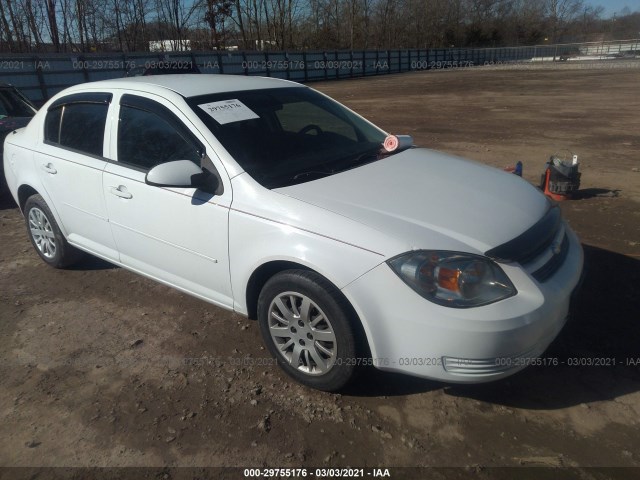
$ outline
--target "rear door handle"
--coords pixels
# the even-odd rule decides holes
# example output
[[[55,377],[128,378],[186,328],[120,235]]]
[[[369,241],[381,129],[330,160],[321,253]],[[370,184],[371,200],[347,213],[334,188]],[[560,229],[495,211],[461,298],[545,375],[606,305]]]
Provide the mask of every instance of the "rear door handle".
[[[50,174],[56,174],[57,172],[57,171],[50,162],[46,164],[42,164],[41,167],[44,171]]]
[[[125,186],[121,185],[117,187],[113,186],[110,187],[110,193],[119,197],[126,199],[131,199],[133,196],[127,189]]]

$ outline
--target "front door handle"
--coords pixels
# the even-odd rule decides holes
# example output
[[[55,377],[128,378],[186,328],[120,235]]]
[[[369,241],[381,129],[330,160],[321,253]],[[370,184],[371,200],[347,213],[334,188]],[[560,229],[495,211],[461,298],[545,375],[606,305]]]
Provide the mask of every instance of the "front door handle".
[[[110,188],[110,193],[119,197],[126,199],[130,199],[134,196],[127,190],[126,186],[120,185],[118,187],[112,186]]]
[[[50,162],[46,164],[42,164],[41,167],[44,171],[50,174],[56,174],[57,172],[57,171]]]

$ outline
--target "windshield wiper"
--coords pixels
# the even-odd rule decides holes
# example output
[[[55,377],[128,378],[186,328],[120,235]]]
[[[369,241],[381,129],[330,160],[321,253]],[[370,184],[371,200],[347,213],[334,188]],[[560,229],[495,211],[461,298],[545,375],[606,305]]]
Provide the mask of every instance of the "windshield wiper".
[[[343,166],[343,168],[334,171],[333,173],[339,173],[376,161],[381,157],[380,150],[376,149],[375,151],[371,151],[363,153],[354,158],[351,162],[347,163],[347,166]]]
[[[358,155],[346,164],[341,165],[341,168],[336,168],[328,170],[311,170],[302,172],[297,174],[292,177],[292,180],[297,180],[303,177],[315,175],[320,176],[328,176],[346,171],[370,163],[379,159],[385,156],[378,147],[377,149],[365,152]]]
[[[315,175],[319,175],[326,176],[334,174],[336,172],[332,170],[330,171],[324,171],[310,170],[312,171],[307,171],[299,173],[293,176],[292,179],[295,180],[305,176]]]

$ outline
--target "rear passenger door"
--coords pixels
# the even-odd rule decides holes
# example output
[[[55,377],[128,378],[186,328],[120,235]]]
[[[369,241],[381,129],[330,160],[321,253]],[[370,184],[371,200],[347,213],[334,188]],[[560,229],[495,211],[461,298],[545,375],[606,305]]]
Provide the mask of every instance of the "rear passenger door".
[[[107,163],[103,155],[105,138],[109,138],[109,125],[106,121],[112,97],[110,93],[96,93],[72,94],[61,98],[49,106],[46,116],[42,142],[34,155],[41,181],[61,220],[69,242],[75,245],[86,248],[108,259],[117,260],[118,256],[111,230],[107,221],[106,208],[102,191],[102,173]]]
[[[103,187],[109,219],[123,265],[146,275],[210,301],[231,308],[232,302],[228,260],[228,214],[231,201],[231,190],[221,191],[214,195],[194,188],[175,188],[152,186],[145,183],[146,173],[155,165],[176,160],[189,160],[200,166],[206,154],[205,143],[187,125],[183,116],[175,108],[170,110],[157,100],[136,95],[124,94],[119,101],[117,132],[117,142],[115,146],[116,160],[104,168]]]

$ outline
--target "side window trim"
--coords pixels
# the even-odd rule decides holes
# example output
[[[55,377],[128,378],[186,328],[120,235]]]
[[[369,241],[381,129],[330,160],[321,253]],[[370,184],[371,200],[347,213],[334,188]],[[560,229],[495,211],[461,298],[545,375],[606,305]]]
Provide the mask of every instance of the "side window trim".
[[[63,146],[61,144],[62,128],[64,118],[64,114],[66,109],[66,104],[60,106],[60,114],[58,126],[57,130],[56,141],[55,143],[61,147]]]
[[[107,105],[111,103],[113,97],[113,93],[101,92],[87,92],[81,93],[71,94],[60,98],[54,102],[48,107],[48,111],[52,110],[58,107],[74,103],[95,103]]]

